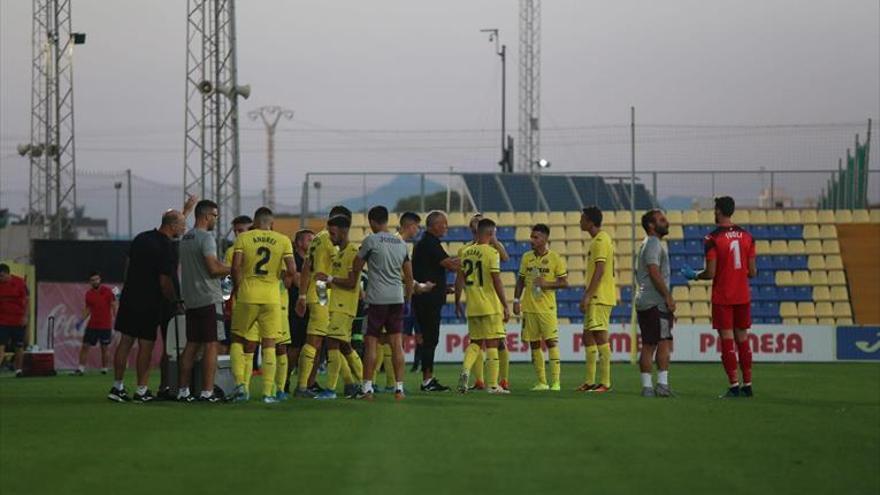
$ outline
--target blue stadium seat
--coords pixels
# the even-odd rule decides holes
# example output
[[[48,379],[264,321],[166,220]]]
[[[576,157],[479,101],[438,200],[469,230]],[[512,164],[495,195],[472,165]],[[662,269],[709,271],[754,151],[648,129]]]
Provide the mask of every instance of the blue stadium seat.
[[[454,304],[444,304],[441,309],[441,318],[455,318]]]
[[[755,239],[767,240],[771,239],[768,227],[764,225],[755,225],[751,227],[750,232]]]
[[[678,270],[673,270],[671,274],[670,283],[671,286],[684,286],[688,285],[688,280],[681,275]]]
[[[788,258],[788,267],[785,269],[794,270],[804,270],[808,269],[808,257],[805,255],[789,255]]]
[[[467,242],[472,240],[472,235],[468,227],[450,227],[446,235],[443,240],[450,242]]]
[[[788,239],[788,235],[786,230],[783,225],[771,225],[767,227],[768,231],[769,239],[774,240],[784,240]]]
[[[455,272],[447,271],[446,274],[446,281],[447,285],[451,285],[454,284],[456,276]]]
[[[787,239],[803,239],[803,225],[786,225],[785,227]]]
[[[621,299],[625,302],[632,302],[633,290],[632,286],[626,286],[621,288]]]
[[[515,241],[515,227],[511,226],[503,226],[496,229],[496,235],[499,241]]]
[[[779,260],[773,258],[778,258],[778,257],[759,255],[756,262],[757,267],[759,270],[778,269],[785,269],[785,260],[781,261],[780,266],[776,265]]]
[[[520,258],[511,256],[507,261],[501,262],[501,271],[518,271],[520,264]]]
[[[684,229],[684,236],[686,240],[691,239],[701,239],[705,236],[702,226],[696,225],[685,225],[683,231]]]
[[[631,315],[632,308],[630,304],[617,304],[612,310],[612,318],[616,317],[621,318],[625,318],[629,319]]]
[[[705,264],[704,260],[704,256],[700,255],[689,255],[686,262],[690,267],[696,270],[703,268]]]
[[[777,288],[775,285],[763,285],[761,286],[757,286],[753,289],[752,294],[754,300],[761,301],[779,301],[779,296]]]
[[[672,271],[678,270],[683,267],[687,264],[687,256],[683,255],[670,255],[670,267]]]
[[[669,240],[668,243],[668,250],[670,255],[685,254],[685,241],[681,240]]]
[[[702,238],[698,239],[691,239],[685,241],[685,254],[692,255],[700,255],[704,254],[704,249],[703,245]]]
[[[812,301],[812,286],[798,286],[794,288],[795,300],[801,302],[807,302]]]
[[[753,285],[775,285],[775,271],[769,270],[765,270],[763,271],[759,270],[756,278],[752,280]]]

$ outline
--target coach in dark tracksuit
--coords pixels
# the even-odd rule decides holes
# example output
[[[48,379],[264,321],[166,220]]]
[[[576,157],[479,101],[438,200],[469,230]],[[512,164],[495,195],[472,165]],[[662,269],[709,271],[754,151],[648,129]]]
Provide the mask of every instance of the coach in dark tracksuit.
[[[435,285],[431,291],[413,296],[413,307],[419,332],[422,336],[421,361],[423,379],[421,391],[447,391],[448,387],[443,386],[433,376],[434,358],[435,350],[439,340],[439,331],[442,308],[447,299],[446,270],[455,271],[461,266],[459,260],[448,255],[443,248],[440,239],[449,231],[445,212],[435,211],[426,216],[426,231],[414,248],[412,261],[414,279],[420,282],[431,282]]]

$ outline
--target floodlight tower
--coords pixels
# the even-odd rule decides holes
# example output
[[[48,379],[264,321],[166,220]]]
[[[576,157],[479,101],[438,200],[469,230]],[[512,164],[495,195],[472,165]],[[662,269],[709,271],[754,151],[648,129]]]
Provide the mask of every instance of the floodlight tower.
[[[76,182],[73,89],[73,46],[85,43],[85,34],[72,32],[71,11],[71,0],[33,0],[32,33],[31,128],[30,142],[18,145],[18,153],[29,158],[30,166],[29,204],[27,217],[32,234],[35,230],[43,237],[60,239],[73,230],[76,213]]]
[[[540,51],[541,27],[540,0],[520,0],[519,7],[519,154],[517,161],[520,171],[527,172],[534,171],[540,156]]]
[[[249,98],[251,88],[246,85],[238,86],[236,60],[235,0],[187,0],[186,96],[184,163],[184,196],[191,194],[215,201],[219,208],[216,233],[219,241],[226,237],[229,222],[241,211],[238,97]],[[218,249],[222,249],[222,243],[218,241]]]

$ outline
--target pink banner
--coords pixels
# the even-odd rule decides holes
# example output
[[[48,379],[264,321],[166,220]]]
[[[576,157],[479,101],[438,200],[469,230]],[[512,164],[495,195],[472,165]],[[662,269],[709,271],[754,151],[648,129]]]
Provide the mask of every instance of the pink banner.
[[[77,324],[80,320],[85,306],[85,294],[89,287],[87,283],[61,283],[39,282],[37,288],[37,312],[36,343],[42,348],[47,348],[49,318],[54,316],[54,344],[56,369],[75,369],[78,365],[80,349],[86,324],[77,329]],[[96,346],[89,351],[87,367],[93,369],[101,367],[100,346]],[[158,364],[163,346],[160,335],[153,356],[153,367]],[[112,335],[110,368],[112,368],[112,357],[120,337],[119,332],[113,331]],[[136,353],[132,352],[129,357],[129,368],[134,366]]]

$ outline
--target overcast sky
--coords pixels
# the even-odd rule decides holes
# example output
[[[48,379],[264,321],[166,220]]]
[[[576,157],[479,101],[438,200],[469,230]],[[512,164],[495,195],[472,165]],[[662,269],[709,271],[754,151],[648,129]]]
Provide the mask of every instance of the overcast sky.
[[[628,124],[630,104],[636,106],[640,124],[685,124],[861,123],[880,114],[880,8],[878,0],[709,0],[624,1],[548,0],[543,2],[542,79],[542,127],[564,129],[546,132],[544,151],[556,170],[625,169],[628,148],[623,139],[614,152],[597,155],[583,148],[603,136],[583,127]],[[304,171],[496,169],[500,64],[481,28],[497,27],[509,47],[508,126],[514,131],[517,124],[517,2],[510,0],[259,1],[238,2],[239,81],[253,85],[253,95],[241,105],[242,113],[262,105],[279,104],[296,111],[293,122],[281,122],[278,139],[279,191],[284,203],[296,204]],[[182,176],[184,95],[185,7],[184,0],[73,0],[74,30],[87,32],[88,42],[76,51],[75,88],[78,167],[84,171],[116,172],[131,167],[136,175],[178,185]],[[0,151],[3,206],[10,207],[27,187],[26,162],[13,154],[16,143],[27,141],[29,122],[31,1],[0,0]],[[264,137],[259,124],[242,119],[243,190],[255,195],[264,185]],[[841,155],[864,124],[842,132],[802,135]],[[666,160],[646,155],[644,162],[657,167],[680,167],[685,150],[668,150]],[[796,162],[813,169],[834,165],[829,157],[810,151]],[[429,130],[413,134],[362,130]],[[769,159],[759,165],[771,168],[779,164]],[[706,167],[706,161],[695,160],[689,165]]]

